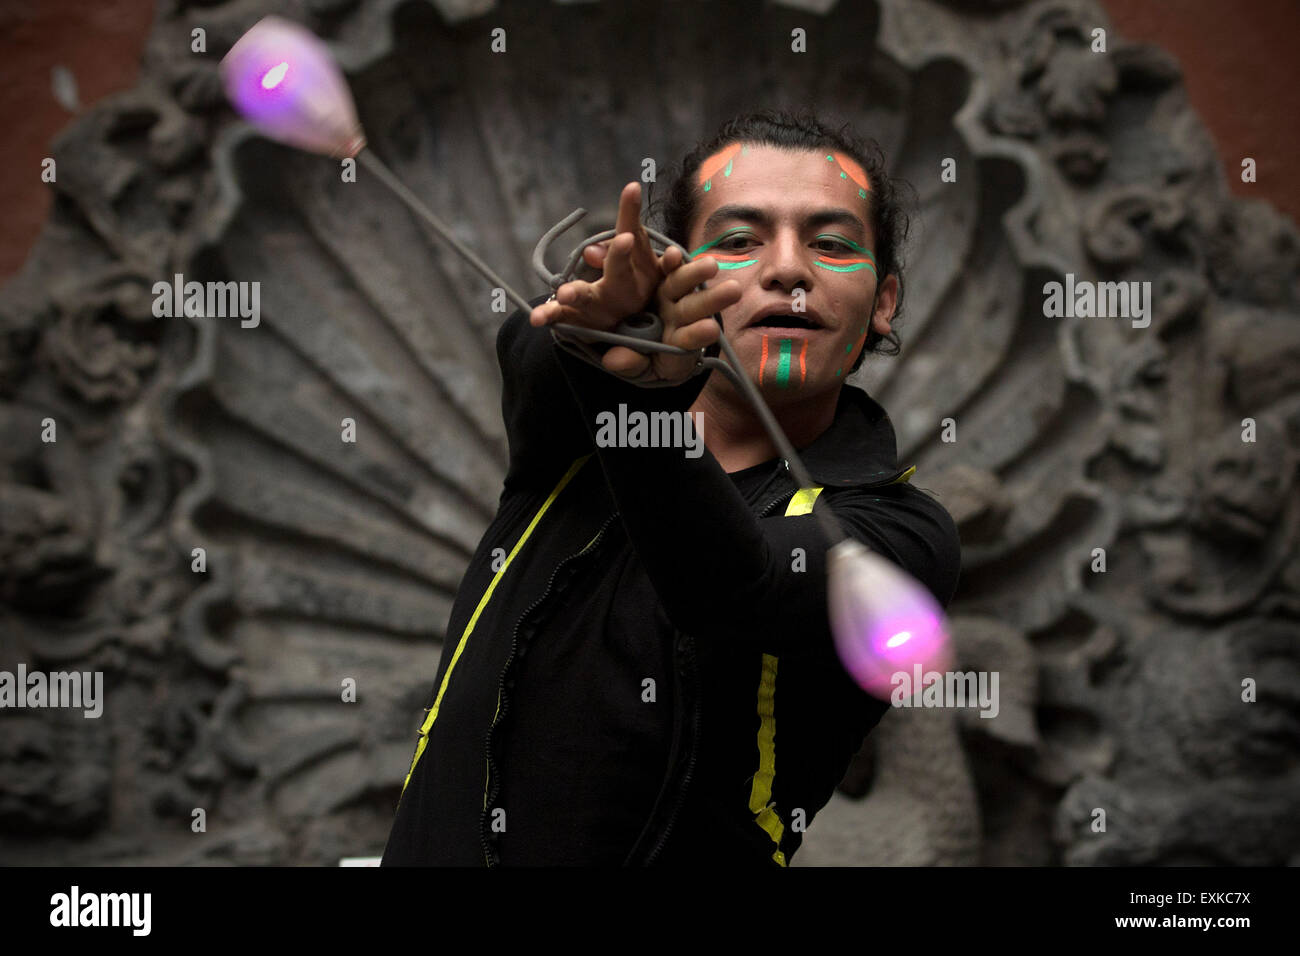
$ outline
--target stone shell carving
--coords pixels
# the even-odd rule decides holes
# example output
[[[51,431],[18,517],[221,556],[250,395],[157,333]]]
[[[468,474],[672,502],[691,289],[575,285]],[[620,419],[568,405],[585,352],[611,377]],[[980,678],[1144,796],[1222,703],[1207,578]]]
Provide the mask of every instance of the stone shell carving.
[[[816,103],[876,137],[920,198],[901,357],[868,361],[856,379],[891,411],[904,459],[957,519],[964,543],[964,576],[952,611],[961,668],[1000,673],[999,712],[902,710],[887,715],[810,831],[796,864],[1287,863],[1300,852],[1297,669],[1300,401],[1296,226],[1262,203],[1233,199],[1169,57],[1111,34],[1106,56],[1088,50],[1091,28],[1108,25],[1094,2],[784,2],[738,20],[734,4],[703,5],[685,22],[652,5],[554,4],[541,31],[531,4],[312,0],[302,4],[161,3],[140,85],[84,114],[55,141],[57,204],[26,269],[0,293],[0,665],[104,671],[110,701],[98,723],[55,711],[0,712],[0,855],[15,862],[328,863],[382,848],[461,571],[494,509],[505,460],[489,289],[371,181],[341,184],[337,166],[256,137],[223,106],[214,66],[243,30],[267,11],[302,18],[332,43],[349,74],[373,147],[512,284],[537,289],[526,260],[538,235],[578,204],[590,208],[590,230],[611,225],[618,188],[651,156],[662,170],[719,121],[748,106]],[[1064,277],[1152,282],[1154,314],[1144,330],[1116,320],[1044,318],[1041,286]],[[149,289],[179,271],[192,280],[260,281],[262,320],[154,318]],[[495,59],[475,26],[506,27],[511,53]],[[812,55],[789,54],[793,27],[807,28]],[[188,52],[192,27],[206,28],[208,55]],[[1258,681],[1258,703],[1241,702],[1242,679]],[[957,160],[957,182],[939,181],[943,159]],[[58,422],[58,442],[39,440],[44,418]],[[342,419],[356,421],[357,443],[340,442]],[[1256,443],[1240,441],[1245,417],[1258,422]],[[940,441],[945,416],[956,421],[958,441]],[[1106,550],[1107,572],[1092,573],[1095,548]]]

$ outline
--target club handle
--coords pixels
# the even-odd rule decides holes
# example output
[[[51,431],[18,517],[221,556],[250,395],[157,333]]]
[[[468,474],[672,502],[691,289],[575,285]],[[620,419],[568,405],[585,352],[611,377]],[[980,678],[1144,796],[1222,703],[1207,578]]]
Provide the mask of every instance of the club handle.
[[[662,319],[656,314],[652,312],[640,312],[623,319],[613,331],[618,334],[632,337],[646,341],[658,342],[662,340],[663,330]]]

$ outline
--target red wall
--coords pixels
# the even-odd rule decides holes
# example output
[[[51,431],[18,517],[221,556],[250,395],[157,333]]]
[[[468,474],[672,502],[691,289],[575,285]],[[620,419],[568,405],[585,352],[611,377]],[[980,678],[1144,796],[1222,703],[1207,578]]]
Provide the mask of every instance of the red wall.
[[[1300,38],[1300,0],[1241,0],[1231,3],[1202,0],[1102,0],[1117,33],[1125,39],[1156,44],[1171,52],[1181,63],[1189,98],[1215,140],[1234,194],[1266,199],[1300,223],[1300,188],[1295,171],[1286,169],[1300,157],[1300,95],[1300,58],[1295,47]],[[1255,158],[1257,183],[1241,183],[1241,159]]]

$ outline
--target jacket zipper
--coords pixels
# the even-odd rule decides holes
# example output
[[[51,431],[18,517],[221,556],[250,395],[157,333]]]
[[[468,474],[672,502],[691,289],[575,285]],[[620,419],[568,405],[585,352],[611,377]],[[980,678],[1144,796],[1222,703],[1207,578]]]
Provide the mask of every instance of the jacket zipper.
[[[692,739],[690,753],[686,770],[683,776],[672,811],[657,842],[645,858],[645,866],[651,866],[668,839],[685,799],[686,790],[692,778],[698,750],[698,739]],[[694,700],[692,726],[698,736],[700,700],[698,685],[698,674],[695,666],[685,666],[684,654],[678,657],[683,670],[691,678]],[[683,641],[693,640],[686,635],[682,635]]]
[[[698,751],[698,740],[693,740],[687,765],[672,812],[657,842],[645,858],[645,866],[652,865],[664,846],[680,813],[686,790],[692,778]],[[692,726],[698,729],[700,707],[701,703],[698,685],[698,674],[692,659],[691,665],[682,668],[689,673],[693,683],[694,702]],[[798,489],[780,494],[766,504],[755,517],[765,517],[782,501],[792,497]],[[692,640],[683,634],[686,641]],[[686,663],[679,658],[680,663]]]
[[[501,702],[505,687],[506,677],[517,654],[519,629],[524,620],[546,600],[560,570],[569,562],[587,553],[595,547],[618,514],[616,509],[607,519],[595,536],[580,551],[566,557],[556,565],[541,596],[527,608],[517,621],[512,635],[510,652],[499,679],[497,711],[486,737],[487,770],[484,788],[484,807],[480,822],[480,835],[486,866],[495,866],[494,855],[487,837],[486,817],[488,812],[487,801],[491,781],[495,774],[495,768],[492,756],[492,736],[502,717]]]

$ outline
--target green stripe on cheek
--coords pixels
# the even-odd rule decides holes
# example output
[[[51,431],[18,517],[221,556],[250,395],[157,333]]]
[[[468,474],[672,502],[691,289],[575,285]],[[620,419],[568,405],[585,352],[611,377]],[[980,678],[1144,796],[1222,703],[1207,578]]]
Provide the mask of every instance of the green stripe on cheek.
[[[870,269],[874,276],[876,273],[875,267],[870,263],[857,263],[841,266],[836,266],[816,260],[815,264],[820,267],[829,271],[844,273],[855,272],[864,269]]]

